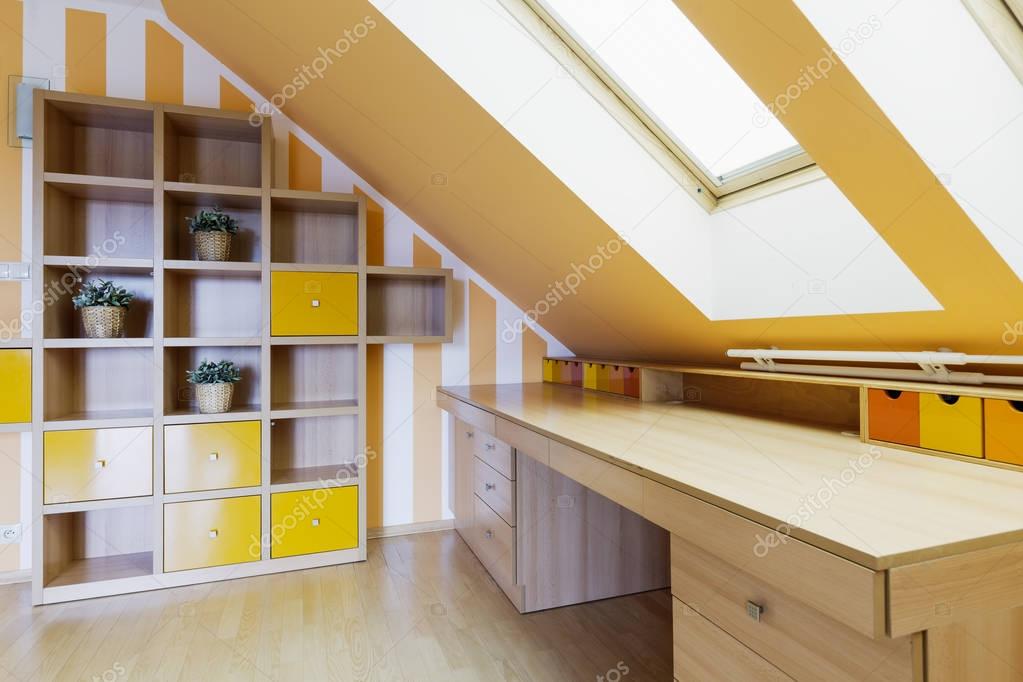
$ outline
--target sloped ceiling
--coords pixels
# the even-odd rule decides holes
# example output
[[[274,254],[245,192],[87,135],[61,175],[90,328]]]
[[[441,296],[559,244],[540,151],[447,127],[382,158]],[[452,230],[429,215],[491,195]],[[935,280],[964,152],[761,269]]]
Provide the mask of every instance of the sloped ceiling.
[[[268,98],[279,91],[349,28],[373,21],[371,33],[283,106],[288,115],[525,310],[546,298],[551,286],[617,236],[584,203],[367,1],[284,3],[269,0],[163,0],[169,18]],[[805,92],[789,109],[782,122],[941,304],[942,311],[726,321],[710,321],[627,245],[571,296],[563,298],[541,319],[544,326],[578,354],[608,357],[723,362],[726,347],[813,347],[915,350],[943,346],[974,353],[1004,353],[1003,325],[1023,318],[1022,284],[845,67],[838,64],[826,83]],[[681,8],[763,100],[769,101],[820,56],[826,44],[791,0],[767,3],[756,0],[675,0]]]

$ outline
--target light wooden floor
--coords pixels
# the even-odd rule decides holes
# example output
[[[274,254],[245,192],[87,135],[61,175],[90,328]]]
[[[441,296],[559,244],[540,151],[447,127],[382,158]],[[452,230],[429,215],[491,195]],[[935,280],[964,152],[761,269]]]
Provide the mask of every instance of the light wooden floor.
[[[185,680],[556,680],[560,682],[604,679],[615,666],[625,681],[671,680],[671,607],[668,592],[657,592],[519,616],[459,537],[450,531],[372,541],[366,563],[33,608],[27,584],[0,586],[0,680]]]

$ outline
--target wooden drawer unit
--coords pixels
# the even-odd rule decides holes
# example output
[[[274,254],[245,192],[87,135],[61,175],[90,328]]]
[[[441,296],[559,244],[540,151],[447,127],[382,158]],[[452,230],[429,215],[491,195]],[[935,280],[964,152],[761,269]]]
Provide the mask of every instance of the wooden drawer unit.
[[[358,275],[353,273],[271,272],[271,335],[278,336],[356,335],[359,331],[358,288]]]
[[[515,471],[513,453],[509,444],[486,432],[475,428],[473,439],[474,454],[511,481],[515,479]]]
[[[232,422],[166,426],[164,432],[165,492],[174,493],[258,486],[261,481],[261,423],[257,421]]]
[[[813,546],[656,482],[644,479],[644,516],[652,522],[733,566],[740,566],[753,577],[868,637],[881,637],[885,632],[884,573],[871,570]]]
[[[762,657],[797,680],[822,679],[838,682],[885,681],[914,681],[914,653],[914,639],[907,637],[896,639],[867,637],[755,578],[747,572],[708,553],[676,536],[671,537],[671,587],[673,596],[687,604],[697,605],[702,615]],[[758,608],[763,609],[758,620],[748,610]]]
[[[4,379],[4,388],[0,395],[0,423],[25,423],[31,421],[31,350],[25,349],[5,349],[0,351],[0,374]]]
[[[261,506],[260,496],[256,495],[231,498],[164,504],[164,570],[168,572],[256,561],[260,560],[261,548],[260,538]]]
[[[675,679],[684,682],[792,682],[793,679],[703,617],[694,609],[673,597],[673,658]],[[806,679],[827,680],[826,676],[815,676]]]
[[[870,388],[868,392],[868,430],[870,439],[912,446],[920,446],[920,394],[912,392],[876,389]]]
[[[498,417],[496,421],[495,435],[502,441],[524,454],[545,464],[549,463],[549,439],[533,431],[505,419]]]
[[[321,488],[299,491],[271,494],[271,558],[277,558],[356,548],[359,544],[358,517],[358,486],[347,486],[335,488]]]
[[[920,445],[925,448],[975,457],[983,457],[983,428],[982,405],[980,398],[950,395],[923,393],[920,397]]]
[[[477,495],[474,499],[474,523],[468,534],[468,543],[492,577],[517,607],[521,606],[521,594],[516,585],[516,552],[515,529],[510,526]]]
[[[475,458],[474,465],[474,492],[481,499],[493,510],[497,513],[511,526],[515,526],[515,482],[507,478],[479,458]]]
[[[1023,465],[1023,401],[1012,401],[993,399],[984,399],[985,456],[990,460],[1019,465]]]
[[[43,439],[43,484],[45,504],[65,503],[153,495],[153,450],[152,427],[130,428],[94,429],[45,432]]]

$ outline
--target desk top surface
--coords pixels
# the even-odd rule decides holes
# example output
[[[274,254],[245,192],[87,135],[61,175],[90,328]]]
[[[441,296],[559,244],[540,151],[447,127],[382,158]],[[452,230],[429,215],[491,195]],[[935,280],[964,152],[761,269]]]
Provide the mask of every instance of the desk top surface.
[[[558,385],[537,383],[439,388],[441,392],[561,442],[770,527],[789,524],[792,536],[871,568],[882,569],[1023,540],[1023,473],[867,444],[834,428],[693,405],[650,403]]]

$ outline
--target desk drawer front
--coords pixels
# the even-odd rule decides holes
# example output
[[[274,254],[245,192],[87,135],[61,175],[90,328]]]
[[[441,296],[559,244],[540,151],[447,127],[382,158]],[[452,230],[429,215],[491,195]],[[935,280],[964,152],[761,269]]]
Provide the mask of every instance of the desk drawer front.
[[[789,682],[793,682],[791,678],[710,622],[693,609],[673,597],[674,677],[681,682]],[[827,679],[825,676],[813,679]]]
[[[516,564],[515,531],[479,497],[474,497],[474,523],[471,533],[472,540],[470,544],[480,560],[498,585],[510,596],[516,591],[515,582],[516,578],[515,569]],[[518,608],[521,599],[512,598]]]
[[[697,605],[702,615],[762,657],[796,679],[825,679],[837,682],[861,682],[865,680],[893,682],[913,680],[913,640],[908,637],[894,640],[887,638],[873,639],[861,634],[678,537],[671,536],[672,594],[683,603]],[[747,604],[759,606],[762,610],[759,622],[749,615]]]
[[[515,483],[478,458],[474,458],[474,493],[511,526],[515,526]]]
[[[753,577],[869,637],[882,636],[885,629],[884,598],[884,573],[873,571],[715,506],[653,481],[644,480],[644,516],[661,527],[734,566],[741,566]]]
[[[552,440],[550,444],[550,467],[558,472],[636,513],[641,514],[643,510],[643,479],[636,474],[603,460]]]
[[[495,416],[492,414],[442,393],[438,392],[436,396],[436,403],[439,408],[453,415],[467,424],[491,434],[495,432]]]
[[[545,437],[507,420],[498,417],[496,421],[496,436],[524,454],[545,464],[549,463],[549,440]]]
[[[494,469],[510,480],[515,480],[515,469],[511,446],[492,435],[477,429],[474,433],[474,454]]]

